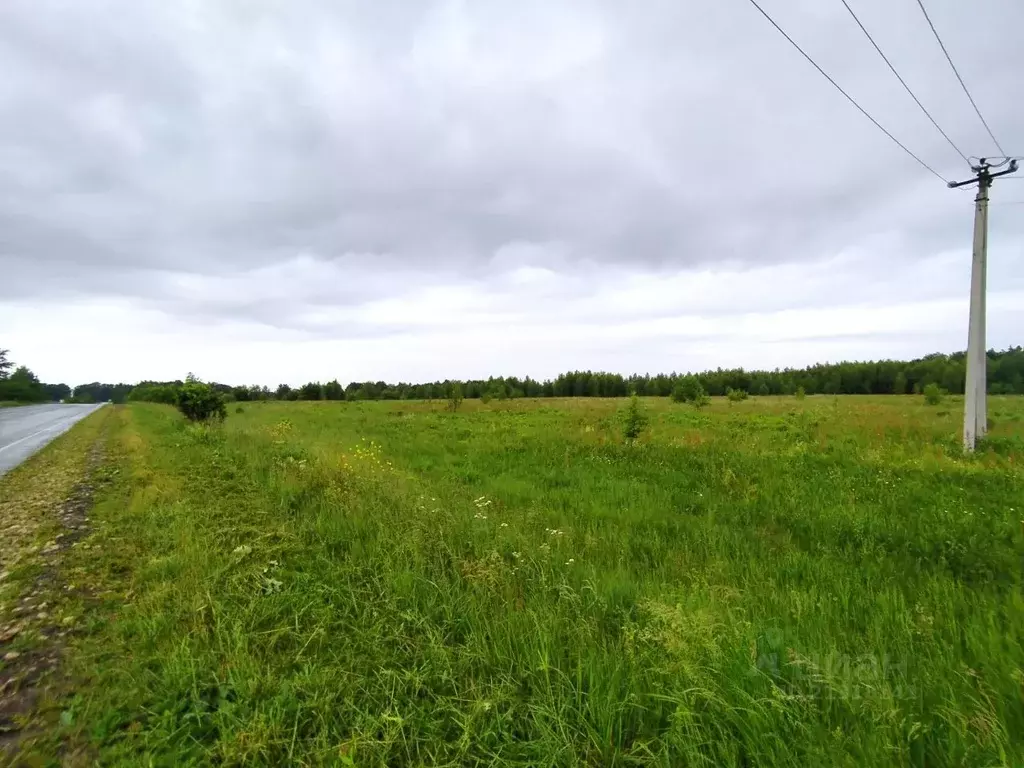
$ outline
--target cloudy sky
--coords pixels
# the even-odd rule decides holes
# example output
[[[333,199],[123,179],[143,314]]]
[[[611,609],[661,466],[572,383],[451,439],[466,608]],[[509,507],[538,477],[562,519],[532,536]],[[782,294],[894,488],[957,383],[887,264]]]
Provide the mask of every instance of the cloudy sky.
[[[423,379],[508,374],[548,377],[575,367],[631,372],[798,365],[827,360],[902,357],[962,349],[966,342],[973,194],[946,189],[853,108],[744,0],[526,1],[142,0],[1,0],[0,19],[0,344],[50,382],[200,377],[235,383]],[[761,0],[764,7],[873,116],[946,179],[970,176],[969,168],[914,104],[837,0]],[[1005,152],[1024,154],[1022,4],[1017,0],[926,0],[932,19]],[[848,0],[896,67],[965,155],[1000,155],[966,99],[914,0]],[[990,242],[989,346],[1024,343],[1024,204],[1024,181],[1006,180],[993,189]]]

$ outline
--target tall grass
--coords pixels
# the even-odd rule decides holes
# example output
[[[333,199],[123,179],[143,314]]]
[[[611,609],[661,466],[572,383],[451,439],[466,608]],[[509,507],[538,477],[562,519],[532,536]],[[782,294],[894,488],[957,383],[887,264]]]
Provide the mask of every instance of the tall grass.
[[[1012,765],[1024,760],[1024,600],[1021,593],[1024,487],[1021,399],[992,398],[995,423],[986,452],[965,459],[955,442],[958,410],[927,409],[918,398],[761,398],[731,405],[717,399],[704,411],[648,400],[651,425],[638,441],[623,444],[615,400],[468,402],[454,414],[439,403],[254,403],[219,427],[185,427],[169,408],[138,404],[122,412],[123,481],[96,509],[95,546],[75,554],[109,596],[91,634],[78,640],[72,658],[81,687],[66,718],[105,762],[243,765]]]

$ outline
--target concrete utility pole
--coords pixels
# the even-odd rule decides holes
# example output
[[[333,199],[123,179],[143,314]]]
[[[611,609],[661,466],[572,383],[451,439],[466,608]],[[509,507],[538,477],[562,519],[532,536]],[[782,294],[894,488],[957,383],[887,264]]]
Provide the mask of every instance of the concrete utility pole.
[[[981,157],[979,165],[971,167],[976,174],[975,178],[959,182],[949,182],[949,187],[954,188],[977,183],[972,266],[968,349],[966,356],[965,408],[963,434],[963,444],[966,451],[974,451],[977,439],[983,438],[987,430],[987,405],[986,302],[987,241],[989,189],[994,178],[1015,172],[1018,167],[1017,159],[1005,158],[997,167],[1009,162],[1009,169],[992,174],[993,166]]]

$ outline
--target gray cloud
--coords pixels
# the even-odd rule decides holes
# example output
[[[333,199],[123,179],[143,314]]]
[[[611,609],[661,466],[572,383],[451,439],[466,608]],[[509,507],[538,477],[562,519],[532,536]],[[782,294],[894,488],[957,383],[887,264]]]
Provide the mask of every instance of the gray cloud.
[[[616,3],[322,2],[206,2],[6,0],[0,7],[0,299],[42,300],[108,294],[140,298],[181,316],[228,317],[299,327],[308,308],[355,305],[444,279],[488,282],[508,267],[508,250],[526,244],[516,261],[582,273],[610,267],[651,271],[730,264],[742,268],[828,258],[852,246],[880,248],[888,259],[907,263],[969,244],[971,196],[946,190],[862,118],[742,0],[699,4],[654,0],[637,5]],[[838,3],[774,1],[765,6],[866,108],[946,177],[963,177],[968,170],[903,93]],[[932,1],[936,23],[995,130],[1010,151],[1024,151],[1024,108],[1011,98],[1024,65],[1011,20],[1024,21],[1019,2],[1000,0],[979,8]],[[994,151],[913,4],[861,0],[862,18],[934,114],[969,154]],[[231,296],[233,280],[274,279],[274,267],[299,258],[322,264],[332,281],[298,280],[289,296]],[[1024,239],[1020,217],[993,216],[993,242]],[[337,266],[350,267],[348,281],[336,280]]]

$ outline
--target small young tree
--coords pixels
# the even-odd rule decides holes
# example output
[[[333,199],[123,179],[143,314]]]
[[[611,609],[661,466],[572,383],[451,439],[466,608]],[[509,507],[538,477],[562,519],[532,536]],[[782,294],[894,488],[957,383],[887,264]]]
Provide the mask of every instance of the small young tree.
[[[504,382],[496,380],[490,383],[482,396],[486,396],[488,402],[493,399],[504,400],[509,396]]]
[[[798,386],[795,392],[796,399],[801,400],[805,399],[806,395],[806,392],[803,386]]]
[[[448,397],[447,408],[450,411],[455,412],[461,407],[463,400],[463,396],[461,383],[457,382],[453,382],[450,386]]]
[[[935,382],[931,382],[924,387],[923,392],[926,403],[930,405],[938,405],[943,399],[945,393],[941,387]]]
[[[695,408],[700,409],[710,404],[711,398],[702,390],[696,399],[692,403]]]
[[[907,389],[907,380],[905,374],[901,371],[896,374],[893,383],[893,393],[900,395],[905,394]]]
[[[178,390],[177,395],[177,407],[191,421],[207,421],[213,419],[225,419],[227,414],[224,397],[210,385],[201,381],[190,374]]]
[[[649,420],[643,408],[637,395],[635,393],[631,395],[629,402],[622,415],[622,425],[624,438],[629,442],[635,441],[643,432],[646,428]]]

